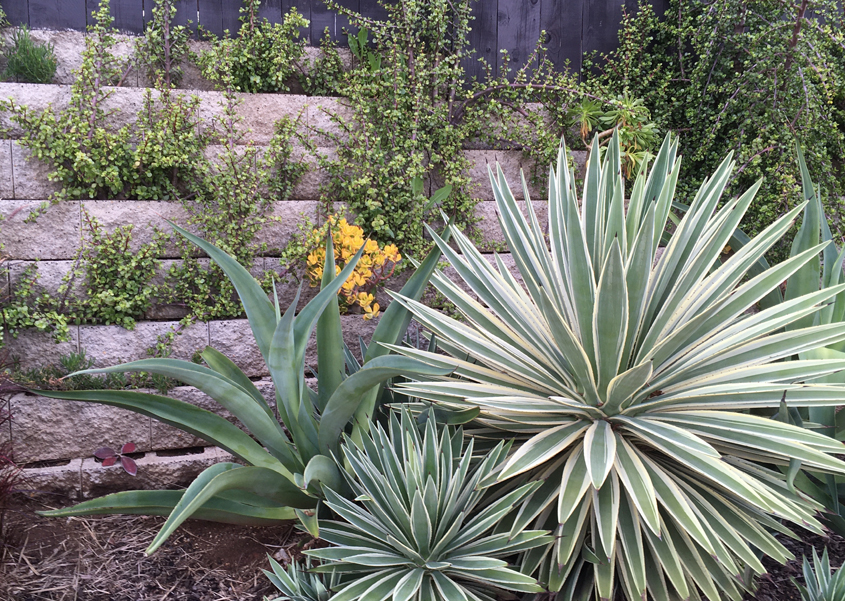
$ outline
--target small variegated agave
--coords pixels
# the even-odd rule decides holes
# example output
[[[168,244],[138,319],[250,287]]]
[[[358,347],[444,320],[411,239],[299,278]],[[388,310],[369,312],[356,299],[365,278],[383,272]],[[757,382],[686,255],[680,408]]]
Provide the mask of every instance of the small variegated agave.
[[[454,371],[450,375],[402,385],[400,392],[448,408],[481,410],[466,432],[476,437],[517,439],[497,478],[545,481],[526,502],[510,530],[512,535],[528,525],[555,530],[555,544],[523,554],[522,572],[539,570],[540,580],[567,599],[612,599],[619,592],[629,600],[741,599],[743,571],[764,572],[755,549],[783,562],[790,554],[770,533],[787,530],[776,517],[819,532],[814,514],[819,505],[795,492],[792,482],[797,468],[842,474],[845,464],[829,455],[843,452],[843,443],[804,429],[752,414],[747,410],[788,407],[832,406],[845,403],[845,387],[805,382],[845,368],[845,361],[787,360],[799,353],[845,340],[845,324],[785,329],[786,325],[815,312],[845,287],[835,286],[752,313],[746,311],[820,253],[823,243],[765,271],[758,267],[765,253],[789,228],[804,205],[797,206],[727,258],[721,256],[760,185],[719,204],[734,164],[729,156],[703,184],[681,220],[672,215],[674,191],[680,167],[676,142],[667,136],[649,174],[641,169],[626,200],[616,136],[602,160],[589,160],[580,205],[562,145],[556,167],[549,172],[547,236],[529,200],[524,217],[500,170],[490,176],[502,229],[522,280],[516,279],[499,255],[492,266],[464,235],[456,232],[457,252],[434,234],[436,243],[475,295],[470,295],[440,273],[435,286],[462,312],[464,320],[452,319],[410,299],[400,299],[434,335],[443,354],[393,346],[396,351]],[[669,237],[667,226],[670,214],[676,223]]]
[[[445,427],[439,435],[432,420],[428,421],[422,437],[414,420],[405,412],[401,421],[392,416],[388,433],[380,426],[358,446],[348,440],[343,450],[352,474],[347,479],[357,497],[355,504],[326,488],[327,505],[345,521],[320,521],[320,538],[336,546],[305,552],[309,556],[325,562],[311,572],[328,573],[341,580],[331,601],[493,601],[509,591],[542,592],[535,579],[509,567],[502,557],[512,557],[524,550],[547,546],[551,540],[546,531],[526,530],[514,535],[494,530],[522,499],[535,490],[540,483],[531,483],[489,498],[490,474],[500,465],[510,446],[501,443],[481,458],[474,458],[472,440],[465,449],[463,432]]]

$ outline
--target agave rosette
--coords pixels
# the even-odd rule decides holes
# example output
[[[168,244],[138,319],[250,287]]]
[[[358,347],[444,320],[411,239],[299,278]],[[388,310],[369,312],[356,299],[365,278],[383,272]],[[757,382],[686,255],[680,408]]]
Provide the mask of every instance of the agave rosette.
[[[495,531],[515,505],[539,486],[539,482],[525,484],[502,495],[488,496],[489,478],[505,457],[510,446],[501,442],[483,457],[473,457],[473,441],[464,448],[464,432],[444,427],[439,434],[432,420],[428,420],[422,436],[413,418],[405,411],[400,422],[393,414],[387,433],[380,425],[370,436],[365,436],[360,446],[348,441],[343,450],[351,472],[347,480],[357,496],[354,503],[326,489],[327,505],[345,521],[320,521],[320,537],[335,546],[306,552],[310,557],[326,562],[311,571],[330,574],[341,582],[333,591],[332,601],[382,600],[403,601],[495,601],[508,591],[535,593],[543,591],[535,579],[509,566],[505,559],[528,549],[547,546],[551,539],[544,530],[526,530],[511,536],[508,531]]]
[[[401,392],[445,408],[481,410],[467,432],[481,438],[516,438],[516,445],[496,479],[544,479],[512,525],[512,535],[530,524],[557,530],[554,545],[524,554],[523,571],[540,570],[540,579],[569,598],[592,594],[609,600],[620,588],[627,599],[741,598],[742,572],[763,573],[755,548],[782,562],[791,556],[770,532],[785,529],[775,517],[819,531],[814,514],[819,505],[795,492],[792,482],[797,465],[818,472],[843,473],[844,464],[830,455],[844,450],[841,443],[809,430],[750,414],[747,410],[780,407],[819,407],[843,404],[843,386],[804,383],[845,368],[845,361],[783,360],[845,339],[843,324],[783,330],[785,326],[815,312],[845,287],[836,285],[756,312],[746,311],[819,254],[821,243],[767,270],[760,269],[764,254],[789,228],[804,205],[797,206],[727,258],[720,256],[760,185],[719,205],[734,164],[729,156],[703,184],[681,220],[671,212],[680,163],[676,142],[667,136],[649,173],[641,168],[626,202],[618,142],[615,135],[603,160],[589,160],[580,206],[563,146],[549,176],[547,237],[529,200],[524,217],[500,169],[491,176],[501,227],[522,280],[516,278],[497,254],[493,265],[458,231],[456,251],[432,232],[432,237],[475,296],[437,273],[434,284],[464,315],[457,321],[410,299],[399,298],[434,335],[443,354],[398,347],[394,350],[436,366],[453,369],[452,375],[400,385]],[[666,241],[670,215],[675,228]]]

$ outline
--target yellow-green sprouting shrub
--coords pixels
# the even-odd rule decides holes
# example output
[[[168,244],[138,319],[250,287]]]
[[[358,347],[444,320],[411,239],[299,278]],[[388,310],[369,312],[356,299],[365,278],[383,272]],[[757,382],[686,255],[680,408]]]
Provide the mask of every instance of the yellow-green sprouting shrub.
[[[115,39],[107,0],[103,0],[95,15],[96,23],[90,26],[82,63],[71,89],[71,98],[67,107],[60,111],[52,108],[36,113],[9,100],[0,102],[0,109],[10,112],[10,119],[24,128],[20,143],[28,148],[32,156],[52,165],[51,179],[63,185],[53,200],[89,198],[164,200],[177,197],[187,175],[201,155],[205,142],[197,126],[199,100],[175,94],[165,87],[159,95],[147,90],[141,115],[135,125],[114,126],[114,110],[107,109],[106,102],[115,92],[108,85],[120,83],[119,78],[125,65],[111,54]]]
[[[325,28],[320,44],[320,54],[314,62],[308,69],[300,68],[299,80],[306,94],[313,96],[338,96],[342,87],[342,82],[344,71],[344,66],[337,48],[337,44],[331,38],[328,28]]]
[[[2,80],[30,83],[50,84],[56,72],[57,62],[52,44],[37,44],[31,39],[29,27],[23,26],[12,33],[12,46],[6,49],[4,54],[7,62],[6,68],[2,75]]]
[[[305,40],[299,36],[299,27],[308,27],[308,21],[294,9],[289,10],[281,24],[258,18],[257,13],[260,0],[244,0],[244,5],[240,10],[240,27],[237,37],[230,37],[228,30],[223,38],[208,34],[213,43],[212,49],[199,54],[196,59],[204,77],[220,83],[223,89],[230,85],[227,79],[231,76],[231,84],[235,90],[243,92],[279,92],[288,91],[287,80],[295,74],[297,64],[304,52]]]
[[[158,85],[168,88],[178,86],[183,76],[181,64],[190,54],[188,43],[190,32],[187,26],[172,23],[177,11],[174,0],[158,0],[152,10],[152,18],[146,25],[143,36],[137,40],[135,48],[135,58],[148,79],[153,83],[161,81]]]
[[[575,124],[574,107],[584,97],[597,101],[602,109],[601,130],[608,129],[608,118],[620,123],[633,112],[638,119],[628,119],[634,128],[654,130],[639,110],[628,110],[616,96],[589,94],[572,72],[558,72],[547,58],[541,42],[523,66],[513,70],[506,52],[498,74],[488,66],[483,79],[468,81],[462,63],[473,54],[466,42],[472,19],[470,1],[406,0],[387,6],[388,21],[376,22],[351,12],[330,0],[328,7],[347,16],[360,30],[358,36],[349,36],[356,67],[341,76],[339,91],[353,112],[350,118],[329,114],[340,130],[336,135],[321,131],[337,145],[336,161],[317,154],[318,162],[333,176],[323,198],[345,202],[365,230],[377,240],[394,242],[406,253],[414,254],[427,245],[422,228],[427,199],[421,188],[408,187],[408,180],[432,180],[432,189],[447,183],[453,189],[440,207],[460,225],[471,226],[475,199],[467,171],[470,166],[462,148],[479,140],[495,147],[520,149],[539,165],[546,165],[556,154],[561,135]],[[630,148],[639,155],[656,141],[654,137],[632,133]],[[536,109],[539,102],[546,110]]]
[[[15,283],[14,294],[7,290],[0,289],[0,349],[5,345],[5,335],[16,337],[22,329],[33,328],[43,332],[50,332],[56,342],[70,340],[67,316],[55,310],[54,301],[51,297],[37,290],[37,265],[31,265],[22,272]],[[7,258],[0,253],[0,279],[6,279],[9,275],[9,268],[5,265]]]
[[[167,236],[158,232],[154,234],[152,241],[136,247],[132,242],[133,225],[120,226],[114,232],[108,233],[100,223],[87,212],[83,210],[83,224],[85,231],[80,257],[81,267],[75,275],[80,279],[84,293],[81,299],[69,302],[67,310],[77,323],[103,323],[120,325],[127,329],[133,329],[136,319],[140,318],[151,306],[157,294],[156,286],[151,282],[160,265],[158,258],[162,251]]]
[[[839,4],[831,0],[786,4],[773,0],[758,0],[751,5],[741,0],[718,0],[706,4],[685,0],[672,0],[664,18],[658,18],[647,2],[641,2],[638,12],[623,19],[619,50],[597,59],[583,70],[588,86],[600,95],[607,90],[622,90],[644,101],[660,131],[683,131],[681,151],[684,157],[678,195],[680,202],[689,203],[710,166],[728,151],[735,151],[739,168],[729,184],[728,193],[738,193],[765,175],[764,184],[742,227],[752,236],[794,205],[800,191],[800,177],[792,149],[796,138],[806,147],[813,177],[827,192],[825,209],[832,223],[842,220],[845,188],[841,159],[845,152],[845,17]],[[770,258],[783,258],[789,255],[789,235],[770,252]]]

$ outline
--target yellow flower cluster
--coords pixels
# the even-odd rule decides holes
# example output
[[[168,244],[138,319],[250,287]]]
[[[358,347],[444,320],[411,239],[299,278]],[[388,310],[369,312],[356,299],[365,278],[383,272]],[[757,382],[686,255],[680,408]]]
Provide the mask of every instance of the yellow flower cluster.
[[[396,265],[401,259],[397,246],[390,244],[380,247],[378,243],[372,240],[365,240],[363,230],[359,227],[348,223],[346,219],[334,215],[329,217],[328,221],[333,237],[334,252],[336,275],[340,272],[363,245],[364,251],[353,272],[342,286],[339,292],[342,308],[347,309],[354,305],[359,305],[364,312],[363,319],[371,319],[379,315],[379,305],[375,300],[374,291],[378,285],[393,274]],[[326,226],[313,230],[308,238],[307,275],[312,286],[317,286],[321,282],[325,260]]]

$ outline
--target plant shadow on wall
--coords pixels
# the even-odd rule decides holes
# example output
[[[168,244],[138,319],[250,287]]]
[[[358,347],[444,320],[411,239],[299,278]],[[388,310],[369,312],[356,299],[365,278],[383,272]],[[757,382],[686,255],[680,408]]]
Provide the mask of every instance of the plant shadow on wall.
[[[723,0],[707,3],[672,0],[665,15],[658,19],[648,2],[640,2],[638,12],[623,18],[619,49],[585,66],[586,86],[599,95],[621,90],[643,100],[660,130],[682,132],[684,160],[679,197],[691,199],[709,166],[730,150],[735,151],[739,166],[727,190],[736,195],[762,176],[766,177],[757,201],[748,211],[743,225],[750,234],[758,233],[792,206],[800,188],[800,175],[791,150],[797,137],[808,150],[814,180],[827,191],[825,208],[832,224],[841,222],[845,187],[842,158],[845,154],[845,17],[840,3],[826,0],[796,2]],[[789,252],[789,236],[769,253],[772,258],[785,258]]]

